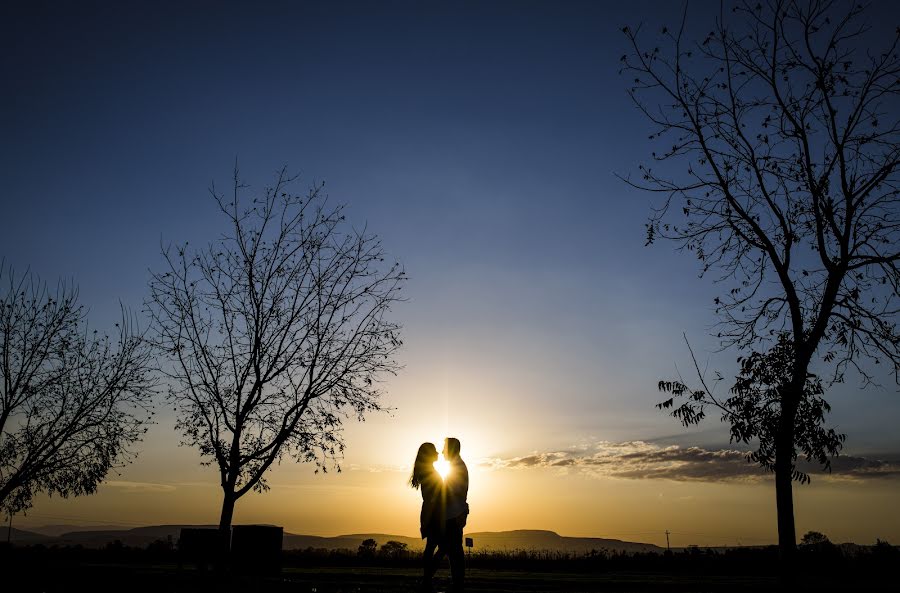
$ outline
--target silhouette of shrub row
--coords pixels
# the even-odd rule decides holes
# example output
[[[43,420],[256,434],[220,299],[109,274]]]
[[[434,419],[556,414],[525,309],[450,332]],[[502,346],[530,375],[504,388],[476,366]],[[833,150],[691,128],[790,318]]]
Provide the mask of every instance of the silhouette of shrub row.
[[[664,553],[645,552],[631,554],[598,550],[583,554],[564,552],[526,550],[473,552],[467,555],[467,566],[475,569],[539,572],[594,573],[632,572],[693,575],[755,575],[773,571],[778,554],[776,546],[713,549],[693,547]],[[144,548],[128,547],[117,541],[97,550],[78,546],[9,546],[3,553],[13,565],[37,569],[42,566],[69,567],[91,564],[150,565],[178,565],[178,551],[171,541],[159,540]],[[812,575],[827,574],[834,578],[889,575],[900,562],[900,548],[879,539],[875,545],[835,544],[826,541],[799,546],[797,561],[799,574]],[[284,568],[343,567],[375,566],[418,569],[421,561],[419,552],[409,550],[404,543],[389,542],[380,547],[360,546],[359,550],[310,548],[282,551],[281,563]]]
[[[474,552],[467,555],[467,566],[476,569],[541,572],[602,573],[635,571],[674,574],[743,575],[774,572],[778,555],[776,546],[713,549],[693,547],[662,554],[650,552],[630,554],[605,550],[596,550],[583,554],[568,552],[524,550]],[[900,549],[880,539],[874,546],[834,545],[801,546],[797,559],[799,572],[807,574],[856,575],[862,574],[885,575],[900,561]],[[283,551],[283,567],[335,567],[376,566],[418,568],[421,562],[420,552],[407,550],[405,546],[361,546],[358,550],[311,548]]]

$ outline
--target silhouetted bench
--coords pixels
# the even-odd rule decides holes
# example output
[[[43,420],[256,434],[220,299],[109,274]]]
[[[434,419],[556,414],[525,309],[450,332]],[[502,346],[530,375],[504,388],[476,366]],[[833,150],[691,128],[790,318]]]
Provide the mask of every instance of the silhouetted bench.
[[[283,534],[283,527],[260,525],[240,525],[233,527],[231,547],[231,558],[233,567],[241,572],[259,574],[276,574],[281,572],[281,557]]]

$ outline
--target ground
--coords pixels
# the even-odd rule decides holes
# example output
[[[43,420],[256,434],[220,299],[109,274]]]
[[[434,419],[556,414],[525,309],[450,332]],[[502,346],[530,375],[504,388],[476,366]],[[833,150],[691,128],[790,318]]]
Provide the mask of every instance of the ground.
[[[285,568],[279,575],[261,576],[231,575],[223,580],[212,573],[179,568],[173,565],[136,565],[103,563],[69,566],[56,570],[51,567],[16,575],[16,591],[69,592],[74,590],[109,591],[162,591],[181,592],[211,590],[216,591],[322,593],[418,593],[420,589],[420,573],[416,569],[367,567]],[[467,593],[538,593],[698,592],[725,592],[732,593],[774,590],[776,583],[772,577],[680,575],[620,572],[599,574],[547,573],[512,570],[471,569],[466,575]],[[449,591],[449,575],[445,569],[439,573],[435,583],[435,592]],[[829,589],[816,586],[817,591]]]

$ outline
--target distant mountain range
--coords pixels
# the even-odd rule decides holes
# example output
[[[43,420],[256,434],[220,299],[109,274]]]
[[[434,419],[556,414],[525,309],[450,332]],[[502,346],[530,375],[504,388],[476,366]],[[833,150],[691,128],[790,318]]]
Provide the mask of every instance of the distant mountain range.
[[[52,524],[36,527],[28,527],[30,531],[47,536],[60,536],[66,533],[84,531],[107,531],[126,530],[131,528],[126,526],[113,524],[107,525],[102,524],[86,525],[58,524]]]
[[[663,551],[660,547],[650,544],[623,541],[614,539],[571,537],[561,536],[553,531],[537,530],[515,530],[499,532],[467,532],[464,537],[473,539],[474,550],[485,550],[508,551],[514,550],[557,551],[580,553],[603,550],[632,553],[636,552]],[[286,533],[284,537],[284,549],[322,548],[327,549],[357,549],[364,539],[375,539],[379,546],[390,540],[406,543],[410,549],[422,549],[424,540],[403,536],[380,534],[353,534],[334,537],[324,537],[290,534]]]
[[[51,525],[27,531],[13,528],[9,539],[14,543],[30,545],[35,544],[67,546],[78,545],[90,548],[102,547],[111,542],[118,540],[127,546],[144,547],[156,540],[169,540],[177,542],[181,529],[187,527],[215,528],[215,525],[162,525],[125,529],[109,526],[85,528],[61,525]],[[663,548],[650,544],[600,538],[564,537],[552,531],[538,530],[516,530],[497,532],[471,532],[464,535],[474,540],[474,550],[487,550],[506,551],[517,550],[586,553],[592,550],[602,550],[631,553],[638,552],[661,552]],[[396,541],[407,544],[410,549],[414,550],[423,548],[423,541],[418,538],[387,534],[353,534],[330,537],[284,533],[283,548],[289,550],[312,548],[333,550],[340,549],[356,550],[365,539],[374,539],[380,546],[389,541]],[[0,531],[0,540],[6,541],[8,527],[3,527]],[[71,528],[67,532],[61,528]]]

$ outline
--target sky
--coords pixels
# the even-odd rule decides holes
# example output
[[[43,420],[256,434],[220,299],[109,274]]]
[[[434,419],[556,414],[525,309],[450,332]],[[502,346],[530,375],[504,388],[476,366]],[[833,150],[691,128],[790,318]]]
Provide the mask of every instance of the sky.
[[[720,352],[709,334],[718,286],[699,276],[696,262],[663,242],[645,248],[644,225],[656,198],[630,188],[616,176],[632,174],[650,155],[649,127],[629,101],[617,65],[627,46],[622,25],[671,23],[681,15],[678,2],[494,2],[175,3],[6,2],[0,14],[0,175],[3,183],[0,255],[18,270],[75,281],[94,327],[110,327],[122,303],[139,313],[151,271],[162,268],[161,245],[173,242],[203,243],[219,235],[224,225],[206,189],[228,183],[235,160],[252,188],[263,188],[282,165],[299,174],[297,191],[323,180],[332,200],[347,204],[349,220],[378,234],[409,275],[407,300],[393,312],[404,327],[400,373],[384,383],[389,412],[346,424],[343,472],[315,475],[313,466],[285,462],[271,472],[271,492],[238,501],[234,522],[278,523],[290,532],[326,535],[367,532],[416,534],[419,495],[405,484],[418,444],[456,435],[472,472],[469,530],[552,529],[564,535],[603,536],[661,544],[670,529],[679,545],[775,542],[776,534],[773,481],[741,461],[717,417],[690,431],[657,410],[656,382],[690,368],[683,332],[708,366],[732,373],[737,352]],[[900,432],[900,396],[890,380],[864,390],[853,378],[829,392],[833,423],[848,435],[845,460],[831,476],[813,475],[812,485],[795,487],[798,535],[815,528],[837,541],[900,540]],[[14,525],[24,528],[54,523],[120,525],[217,522],[221,495],[214,471],[200,466],[197,451],[179,446],[172,412],[160,398],[157,417],[134,463],[113,473],[94,496],[65,500],[43,497]],[[717,10],[717,3],[692,2],[689,29],[703,36]],[[897,22],[895,8],[876,3],[880,27]]]

